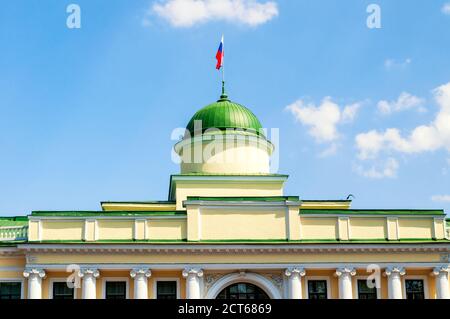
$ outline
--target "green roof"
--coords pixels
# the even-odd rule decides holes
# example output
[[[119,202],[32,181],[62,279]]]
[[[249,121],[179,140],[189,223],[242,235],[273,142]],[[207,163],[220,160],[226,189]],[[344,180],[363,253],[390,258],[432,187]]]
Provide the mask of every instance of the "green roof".
[[[424,215],[426,216],[445,215],[444,210],[422,210],[400,209],[300,209],[300,214],[330,214],[353,215]]]
[[[17,216],[13,217],[0,217],[0,227],[11,226],[24,226],[28,224],[28,220],[27,216]]]
[[[284,200],[293,201],[299,201],[299,197],[297,196],[283,196],[261,197],[204,197],[192,196],[188,196],[186,200],[201,201],[255,201],[272,202],[281,201],[286,201]]]
[[[132,217],[139,216],[182,216],[186,215],[186,211],[33,211],[31,216],[47,216],[70,217],[74,217],[97,216],[128,216]]]
[[[192,137],[195,132],[194,121],[201,121],[202,129],[202,134],[206,129],[215,128],[220,130],[233,129],[249,130],[253,134],[264,136],[261,123],[258,119],[249,109],[244,106],[229,100],[227,95],[223,91],[220,100],[208,105],[196,112],[189,122],[186,128],[190,133]]]

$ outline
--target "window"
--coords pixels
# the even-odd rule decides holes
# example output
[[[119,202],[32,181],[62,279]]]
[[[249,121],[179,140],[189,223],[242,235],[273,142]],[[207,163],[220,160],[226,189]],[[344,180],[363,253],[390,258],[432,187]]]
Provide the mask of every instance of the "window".
[[[308,280],[308,298],[311,299],[326,299],[328,298],[327,291],[327,281],[325,280]]]
[[[21,299],[21,282],[0,282],[0,299]]]
[[[254,300],[263,299],[270,299],[268,295],[260,288],[255,285],[248,283],[237,283],[227,287],[221,291],[217,297],[217,299],[250,299]]]
[[[424,281],[419,279],[414,279],[412,280],[405,280],[406,299],[425,299],[424,286]]]
[[[376,287],[370,288],[369,288],[367,284],[367,280],[357,280],[358,298],[361,299],[377,299],[377,291]]]
[[[53,291],[53,299],[74,299],[74,289],[68,287],[66,282],[54,282],[52,287]]]
[[[175,281],[158,281],[156,282],[157,288],[157,294],[156,298],[159,299],[177,299],[177,282]]]
[[[106,281],[105,286],[105,299],[126,299],[126,282],[122,281]]]

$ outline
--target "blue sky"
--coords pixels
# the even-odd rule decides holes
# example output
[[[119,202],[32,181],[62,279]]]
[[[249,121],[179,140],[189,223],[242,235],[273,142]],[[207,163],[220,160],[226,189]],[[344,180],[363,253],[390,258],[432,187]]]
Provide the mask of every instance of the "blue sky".
[[[178,172],[178,166],[171,162],[172,129],[186,125],[195,111],[218,98],[220,75],[215,69],[215,55],[221,34],[225,34],[227,88],[232,99],[249,107],[267,128],[280,128],[280,173],[290,174],[285,193],[307,199],[343,199],[350,193],[355,195],[353,208],[443,208],[450,212],[450,99],[450,6],[444,1],[362,1],[222,0],[240,10],[217,9],[213,0],[208,0],[194,10],[179,9],[180,1],[124,0],[4,0],[0,10],[0,215],[23,215],[35,210],[97,210],[102,200],[163,200],[167,198],[169,175]],[[68,29],[66,8],[73,2],[81,8],[81,29]],[[381,10],[381,28],[368,29],[366,6],[376,3]]]

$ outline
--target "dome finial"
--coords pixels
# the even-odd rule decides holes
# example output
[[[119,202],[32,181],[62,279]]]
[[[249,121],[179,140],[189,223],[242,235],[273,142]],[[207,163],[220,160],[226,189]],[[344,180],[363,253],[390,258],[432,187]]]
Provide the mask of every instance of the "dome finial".
[[[226,93],[225,88],[225,81],[222,81],[222,93],[220,97],[219,101],[229,101],[228,96]]]

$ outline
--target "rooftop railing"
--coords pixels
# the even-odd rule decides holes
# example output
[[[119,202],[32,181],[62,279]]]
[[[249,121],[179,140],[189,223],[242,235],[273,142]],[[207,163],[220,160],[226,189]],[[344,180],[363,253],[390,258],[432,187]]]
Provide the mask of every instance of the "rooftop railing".
[[[28,231],[28,226],[2,226],[4,227],[0,227],[0,241],[14,241],[25,240],[27,239]]]

